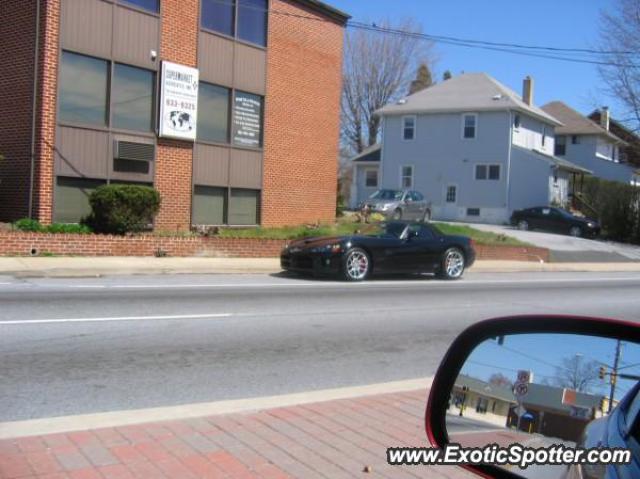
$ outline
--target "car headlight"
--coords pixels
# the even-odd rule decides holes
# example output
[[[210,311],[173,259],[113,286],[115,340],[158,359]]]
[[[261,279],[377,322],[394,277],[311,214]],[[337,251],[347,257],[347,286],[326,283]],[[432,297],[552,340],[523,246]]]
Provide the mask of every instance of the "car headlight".
[[[383,204],[380,209],[383,211],[385,211],[389,209],[390,209],[391,205],[392,204]]]
[[[588,222],[587,225],[588,227],[592,228],[596,226],[595,223],[591,222]]]
[[[325,247],[316,248],[315,251],[318,252],[323,252],[338,253],[342,251],[342,246],[339,242],[335,244],[331,244],[323,246]]]

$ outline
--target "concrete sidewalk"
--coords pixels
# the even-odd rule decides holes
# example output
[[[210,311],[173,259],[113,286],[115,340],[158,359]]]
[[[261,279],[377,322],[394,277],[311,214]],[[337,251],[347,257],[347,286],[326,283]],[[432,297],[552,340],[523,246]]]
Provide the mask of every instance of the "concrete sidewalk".
[[[424,447],[428,445],[424,429],[425,389],[411,391],[373,395],[268,409],[259,411],[150,423],[0,440],[0,477],[4,479],[33,478],[47,479],[174,478],[186,479],[205,478],[428,478],[476,478],[458,467],[390,466],[386,463],[386,448],[396,446]]]
[[[11,275],[23,277],[84,277],[110,275],[179,274],[267,274],[282,272],[277,258],[203,258],[196,257],[180,258],[131,257],[0,257],[0,275]],[[477,261],[469,271],[476,272],[640,272],[640,262],[618,263],[550,263],[503,261]]]

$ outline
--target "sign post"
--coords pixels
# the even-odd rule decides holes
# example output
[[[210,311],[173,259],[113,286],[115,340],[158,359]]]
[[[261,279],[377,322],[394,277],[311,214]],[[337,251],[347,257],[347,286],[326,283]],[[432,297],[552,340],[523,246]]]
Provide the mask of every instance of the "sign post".
[[[197,117],[199,74],[198,69],[165,61],[162,63],[160,87],[160,100],[159,137],[195,141],[197,129]]]

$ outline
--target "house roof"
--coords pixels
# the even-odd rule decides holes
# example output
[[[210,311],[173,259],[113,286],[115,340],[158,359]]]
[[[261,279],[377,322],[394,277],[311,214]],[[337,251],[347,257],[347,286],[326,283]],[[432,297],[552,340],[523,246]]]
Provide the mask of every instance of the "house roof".
[[[526,152],[530,153],[549,163],[554,166],[556,166],[561,169],[572,172],[592,175],[594,173],[592,171],[582,167],[565,159],[554,156],[535,149],[529,149],[514,145],[514,147]]]
[[[459,374],[454,384],[459,387],[466,386],[473,392],[479,393],[483,395],[501,400],[507,402],[516,403],[516,400],[509,386],[500,386],[492,385],[487,382],[465,375]]]
[[[427,88],[409,96],[397,103],[387,105],[376,112],[382,115],[451,112],[517,110],[535,117],[540,120],[555,126],[562,125],[558,120],[538,107],[524,103],[519,95],[490,76],[484,73],[465,73]]]
[[[560,101],[553,101],[542,106],[542,110],[555,117],[563,123],[563,126],[557,127],[555,131],[556,135],[597,135],[607,137],[609,140],[620,143],[625,143],[624,141],[587,117],[574,110],[564,103]]]
[[[351,158],[351,161],[360,162],[379,162],[381,158],[381,144],[377,143],[364,149],[362,152]]]

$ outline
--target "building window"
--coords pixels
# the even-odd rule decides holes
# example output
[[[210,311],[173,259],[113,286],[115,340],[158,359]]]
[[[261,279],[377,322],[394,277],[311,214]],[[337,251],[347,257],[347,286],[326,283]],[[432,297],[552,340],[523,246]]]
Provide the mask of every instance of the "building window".
[[[447,187],[446,194],[446,202],[449,203],[456,203],[457,199],[457,187],[454,185],[450,185]]]
[[[135,6],[140,8],[146,10],[157,13],[159,12],[159,0],[120,0],[122,4],[127,4]]]
[[[201,22],[203,28],[215,31],[230,36],[234,36],[235,10],[235,0],[202,0],[201,7]]]
[[[478,208],[468,208],[467,211],[467,216],[478,217],[480,216],[480,209]]]
[[[578,144],[580,143],[580,139],[578,135],[572,135],[571,139],[572,144]]]
[[[103,126],[107,126],[107,109],[109,66],[109,62],[91,57],[63,51],[61,59],[59,85],[59,117],[61,121],[82,124],[89,124]]]
[[[192,223],[196,225],[221,225],[225,224],[225,215],[227,195],[227,189],[218,187],[200,186],[195,185],[194,189],[193,200]]]
[[[482,414],[486,414],[488,407],[488,399],[482,397],[478,397],[476,407],[476,412]]]
[[[565,156],[566,154],[566,136],[557,136],[555,139],[555,143],[554,154],[557,156]]]
[[[476,138],[477,120],[477,114],[464,114],[463,117],[463,139],[472,139]]]
[[[544,149],[546,143],[547,131],[546,126],[543,125],[542,131],[542,135],[541,144]]]
[[[412,140],[415,138],[416,116],[404,116],[402,120],[403,140]]]
[[[260,192],[256,190],[238,189],[232,189],[230,195],[228,211],[228,224],[233,225],[254,225],[258,224],[258,213]]]
[[[500,165],[492,165],[478,164],[475,168],[475,180],[500,180]]]
[[[112,88],[112,127],[120,129],[143,131],[154,131],[154,102],[155,74],[151,71],[120,64],[115,64]]]
[[[62,223],[77,223],[91,212],[91,208],[89,202],[89,195],[99,186],[106,184],[105,180],[98,180],[81,178],[59,177],[56,180],[55,190],[54,221]]]
[[[367,169],[369,170],[365,170],[365,186],[369,188],[377,188],[378,186],[378,170],[376,169]]]
[[[401,169],[401,187],[405,189],[413,187],[413,166],[403,166]]]
[[[238,0],[238,37],[242,40],[263,46],[266,46],[267,28],[267,15],[268,7],[267,0]]]
[[[257,148],[262,146],[262,122],[263,100],[262,96],[240,91],[235,91],[233,103],[233,143],[236,145]]]
[[[521,123],[521,119],[519,114],[516,114],[514,117],[514,129],[518,130],[520,127]]]
[[[229,118],[230,100],[231,94],[229,89],[227,88],[201,82],[199,87],[198,102],[198,121],[197,136],[199,140],[224,143],[229,143]]]

